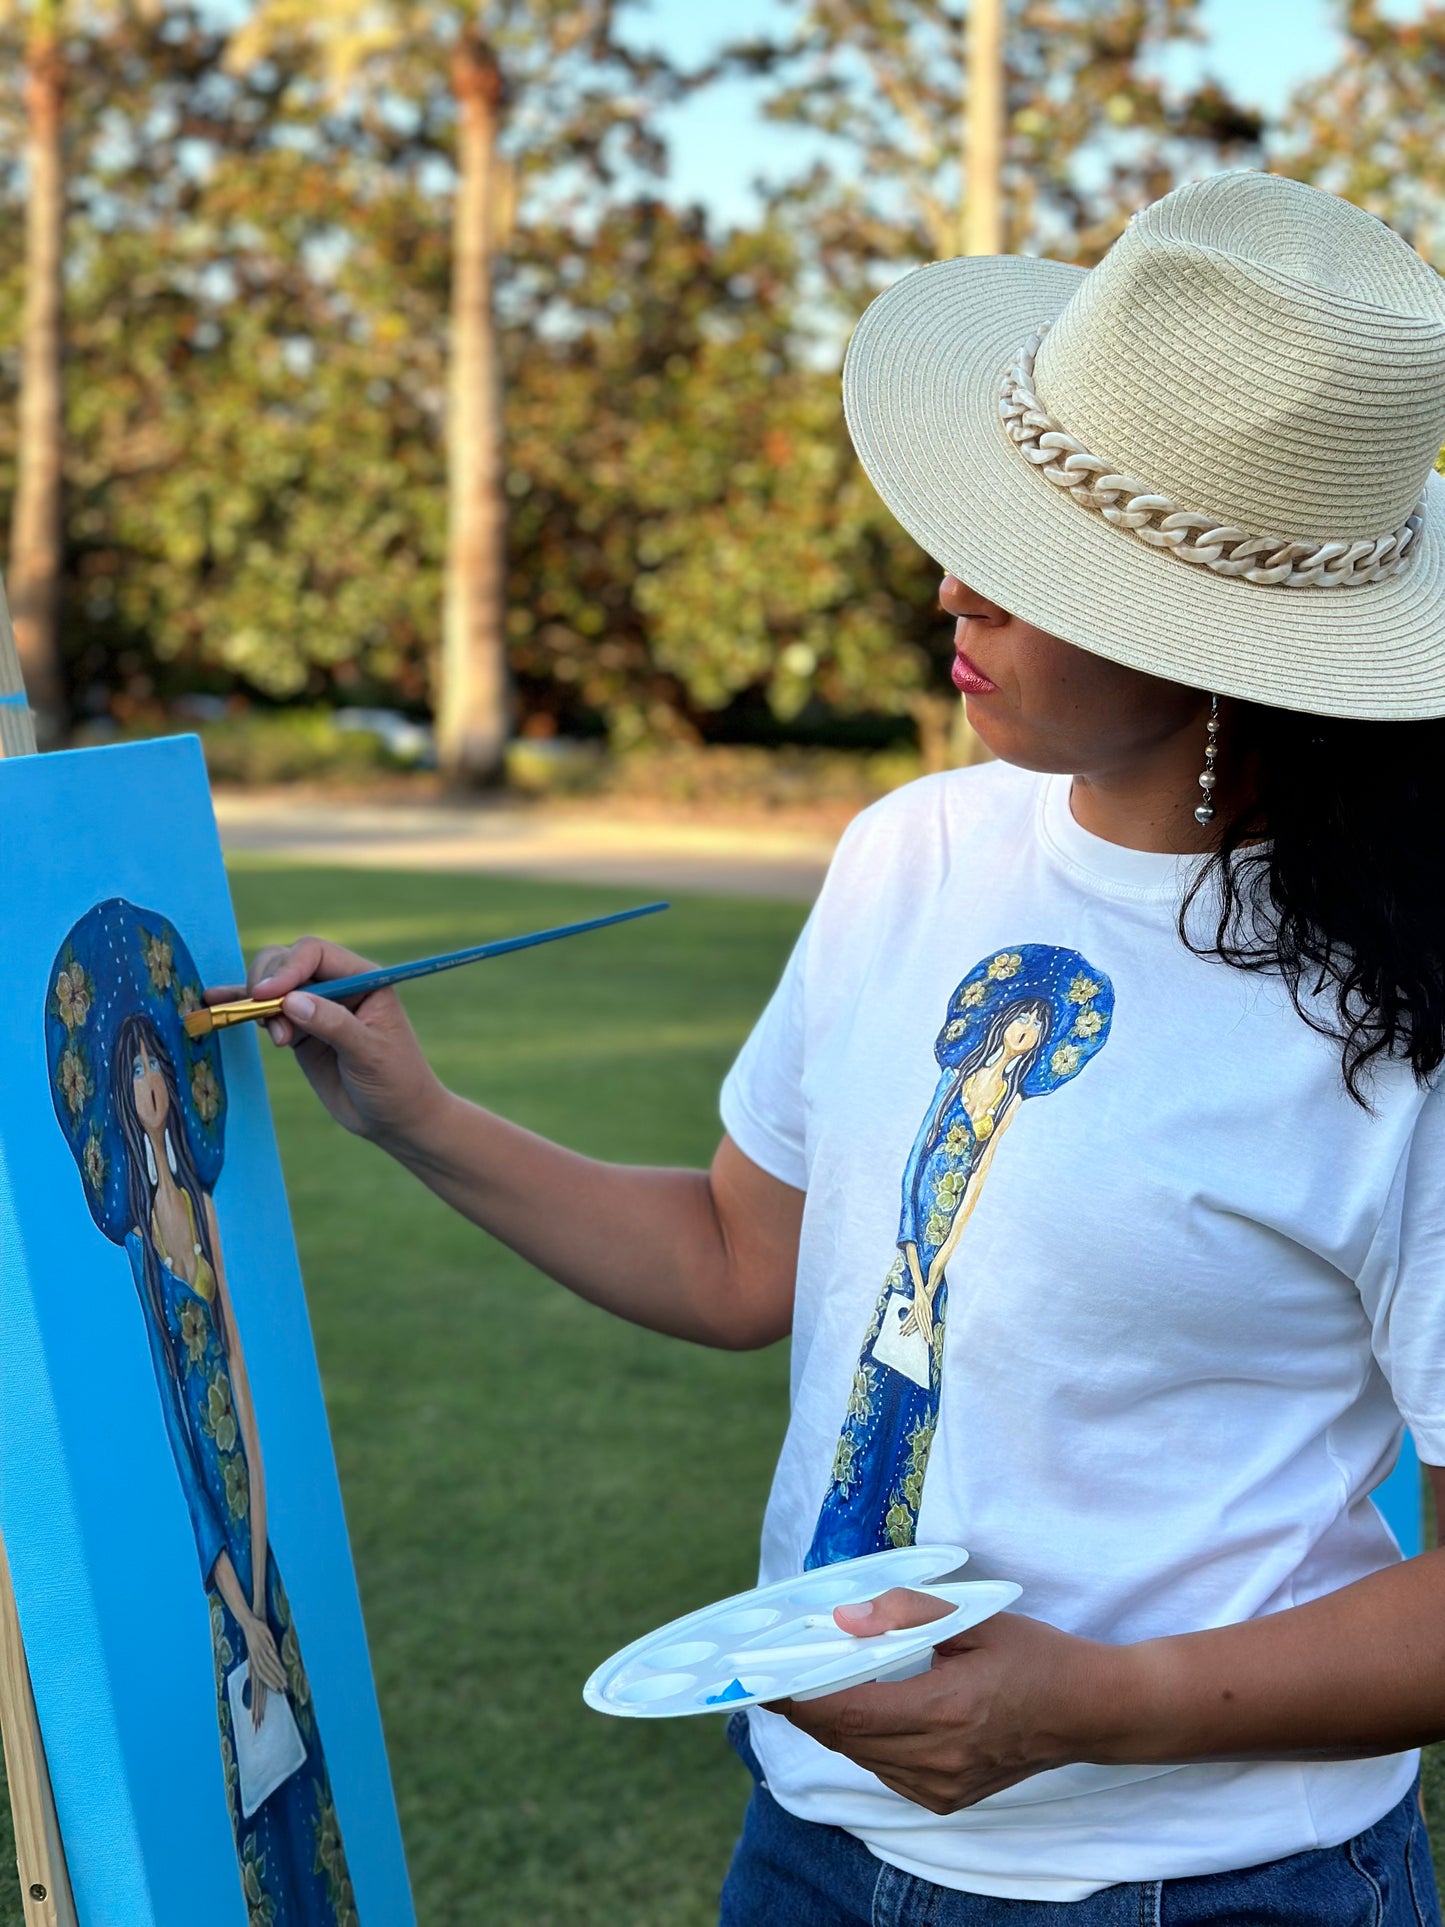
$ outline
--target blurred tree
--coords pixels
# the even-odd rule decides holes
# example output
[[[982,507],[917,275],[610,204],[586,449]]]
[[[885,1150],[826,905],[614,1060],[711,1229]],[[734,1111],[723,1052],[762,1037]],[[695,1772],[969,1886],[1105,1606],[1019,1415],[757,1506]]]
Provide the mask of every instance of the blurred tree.
[[[23,33],[27,179],[25,202],[25,286],[18,421],[21,456],[12,513],[9,565],[9,593],[17,644],[41,747],[57,742],[64,731],[66,710],[58,640],[58,613],[62,560],[63,358],[63,284],[66,195],[63,129],[67,61],[63,0],[35,0],[16,20]]]
[[[800,322],[796,244],[775,222],[718,238],[700,213],[645,202],[611,210],[581,249],[568,224],[541,225],[520,235],[507,338],[512,658],[529,704],[571,730],[607,722],[616,743],[713,733],[740,704],[784,721],[814,710],[903,714],[929,676],[928,643],[944,649],[926,581],[931,567],[882,510],[850,455],[832,372],[820,368]]]
[[[232,41],[232,63],[242,69],[275,57],[314,55],[315,70],[339,111],[352,113],[385,151],[424,139],[423,129],[406,125],[419,107],[433,131],[432,151],[451,162],[454,178],[448,411],[448,537],[437,713],[441,764],[455,782],[487,781],[498,773],[508,730],[505,610],[505,522],[500,381],[494,310],[493,260],[506,240],[504,203],[533,178],[572,170],[608,179],[621,157],[642,166],[660,166],[661,151],[648,126],[649,112],[672,78],[661,59],[637,54],[617,33],[616,20],[626,0],[317,0],[264,0]]]
[[[1232,102],[1212,80],[1177,94],[1160,77],[1156,56],[1172,43],[1198,38],[1198,0],[1012,0],[1006,11],[1006,125],[1003,172],[1006,251],[1045,253],[1090,264],[1106,250],[1134,209],[1225,157],[1239,162],[1258,149],[1260,117]],[[965,5],[959,0],[788,0],[791,31],[734,45],[731,64],[772,78],[771,117],[824,132],[837,142],[842,166],[821,165],[788,193],[805,210],[822,259],[856,304],[868,284],[871,263],[937,259],[964,251],[960,194]]]
[[[1272,160],[1276,170],[1340,194],[1388,222],[1437,267],[1445,264],[1445,5],[1425,4],[1413,19],[1402,21],[1373,0],[1345,0],[1334,9],[1346,50],[1332,71],[1300,88],[1289,102]]]

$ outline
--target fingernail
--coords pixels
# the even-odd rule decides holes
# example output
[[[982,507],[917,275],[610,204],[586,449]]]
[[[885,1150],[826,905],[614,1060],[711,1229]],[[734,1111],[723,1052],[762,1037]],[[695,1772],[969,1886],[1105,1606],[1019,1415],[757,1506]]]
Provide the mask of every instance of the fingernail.
[[[273,1020],[267,1023],[266,1027],[273,1042],[279,1045],[284,1041],[284,1029],[279,1020]]]
[[[315,999],[303,993],[297,992],[287,996],[283,1003],[283,1011],[303,1022],[309,1021],[314,1014],[315,1006]]]
[[[838,1614],[848,1614],[856,1619],[867,1620],[871,1618],[875,1610],[874,1602],[869,1601],[857,1603],[851,1603],[837,1608]]]
[[[252,986],[252,995],[261,996],[273,982],[273,977],[269,975]]]

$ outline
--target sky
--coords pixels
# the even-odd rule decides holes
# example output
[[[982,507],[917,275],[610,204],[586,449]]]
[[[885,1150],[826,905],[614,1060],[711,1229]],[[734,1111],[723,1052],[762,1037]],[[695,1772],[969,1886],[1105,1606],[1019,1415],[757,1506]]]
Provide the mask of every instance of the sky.
[[[701,201],[724,220],[746,220],[758,205],[751,184],[759,176],[784,178],[806,166],[819,148],[808,132],[772,126],[757,114],[757,85],[739,81],[713,86],[666,115],[662,126],[671,147],[671,192],[676,198]],[[1279,108],[1295,85],[1334,64],[1342,46],[1331,24],[1336,9],[1326,0],[1202,0],[1201,21],[1207,36],[1204,46],[1185,55],[1201,71],[1213,72],[1238,99],[1269,111]],[[681,62],[700,63],[725,41],[779,27],[789,11],[779,0],[654,0],[632,17],[631,38],[661,46]],[[1384,9],[1404,20],[1419,11],[1415,0],[1395,0]]]

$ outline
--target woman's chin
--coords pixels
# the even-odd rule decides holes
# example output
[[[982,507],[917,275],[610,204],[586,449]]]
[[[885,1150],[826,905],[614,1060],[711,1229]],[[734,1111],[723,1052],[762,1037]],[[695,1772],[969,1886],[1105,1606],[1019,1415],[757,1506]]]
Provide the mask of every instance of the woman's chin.
[[[985,748],[997,759],[1030,771],[1052,774],[1073,774],[1077,764],[1066,759],[1058,744],[1048,742],[1018,718],[999,713],[990,699],[964,698],[969,723]]]

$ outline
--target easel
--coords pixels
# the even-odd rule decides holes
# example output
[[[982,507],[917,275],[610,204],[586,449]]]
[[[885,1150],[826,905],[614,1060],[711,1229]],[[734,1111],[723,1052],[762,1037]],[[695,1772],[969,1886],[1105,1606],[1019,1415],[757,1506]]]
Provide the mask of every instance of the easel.
[[[3,1540],[0,1540],[0,1730],[14,1824],[17,1860],[26,1927],[79,1927],[73,1899]],[[0,589],[0,756],[34,754],[37,744],[8,611]]]

